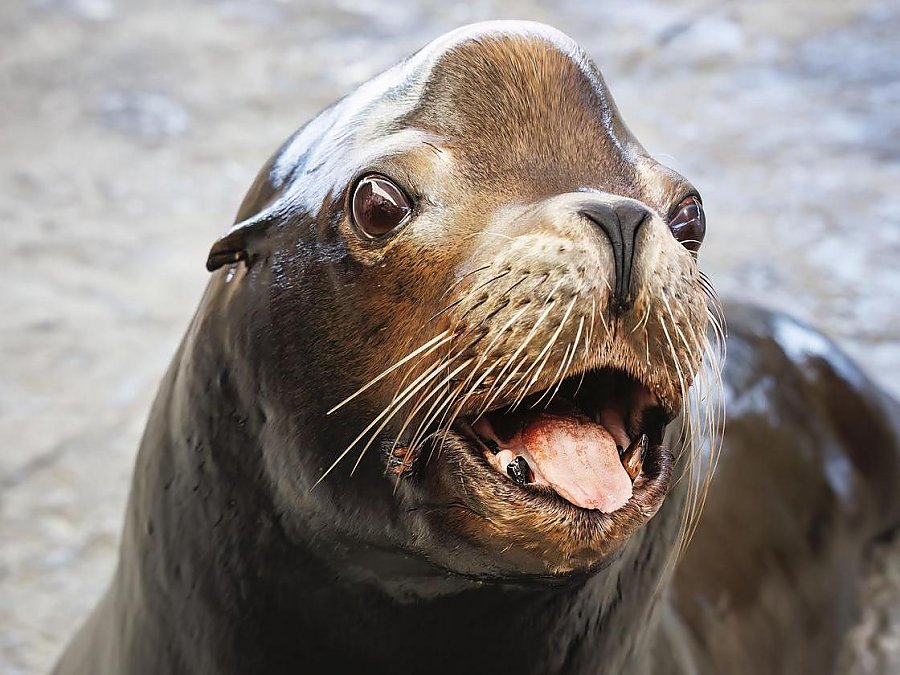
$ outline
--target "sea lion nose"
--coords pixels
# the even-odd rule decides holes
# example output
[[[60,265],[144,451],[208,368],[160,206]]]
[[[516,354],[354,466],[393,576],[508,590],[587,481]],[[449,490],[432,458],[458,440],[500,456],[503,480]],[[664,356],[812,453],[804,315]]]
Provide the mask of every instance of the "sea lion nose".
[[[630,309],[633,302],[633,295],[631,291],[631,275],[638,231],[642,224],[649,219],[650,210],[634,200],[591,202],[581,206],[579,213],[594,223],[607,237],[611,245],[615,268],[615,282],[613,286],[612,305],[615,311],[622,312]]]

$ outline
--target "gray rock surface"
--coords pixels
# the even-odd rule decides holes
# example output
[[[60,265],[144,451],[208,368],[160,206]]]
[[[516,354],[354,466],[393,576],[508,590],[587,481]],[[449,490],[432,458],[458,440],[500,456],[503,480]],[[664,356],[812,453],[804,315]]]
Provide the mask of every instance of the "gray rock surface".
[[[649,150],[692,178],[704,196],[711,228],[701,261],[722,292],[789,309],[835,337],[884,385],[900,396],[900,4],[891,0],[714,2],[646,0],[598,3],[585,0],[392,3],[384,6],[346,0],[185,0],[174,2],[107,0],[5,0],[0,6],[0,219],[6,253],[0,275],[0,673],[43,673],[104,588],[112,571],[134,455],[152,395],[207,280],[203,265],[209,243],[227,227],[256,170],[283,138],[318,110],[433,37],[460,24],[490,18],[530,18],[554,24],[580,41],[600,62],[625,118]],[[900,673],[900,542],[877,548],[864,584],[862,620],[848,640],[844,674]]]

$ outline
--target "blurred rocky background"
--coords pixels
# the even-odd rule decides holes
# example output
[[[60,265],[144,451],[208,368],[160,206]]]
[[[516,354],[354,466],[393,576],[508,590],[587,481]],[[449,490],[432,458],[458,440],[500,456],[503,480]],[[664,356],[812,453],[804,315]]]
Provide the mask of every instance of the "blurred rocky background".
[[[0,673],[44,673],[104,588],[112,571],[133,460],[152,395],[207,281],[204,263],[209,243],[227,227],[256,170],[287,135],[325,105],[446,30],[487,18],[529,18],[551,23],[575,37],[599,62],[628,124],[652,153],[692,178],[704,197],[711,229],[700,261],[723,293],[785,308],[821,328],[850,351],[880,383],[900,396],[900,3],[895,0],[757,0],[753,2],[685,0],[428,1],[413,5],[352,0],[4,0],[0,5],[0,230],[5,253],[0,275]],[[900,542],[877,547],[861,590],[865,608],[846,648],[844,674],[900,673]]]

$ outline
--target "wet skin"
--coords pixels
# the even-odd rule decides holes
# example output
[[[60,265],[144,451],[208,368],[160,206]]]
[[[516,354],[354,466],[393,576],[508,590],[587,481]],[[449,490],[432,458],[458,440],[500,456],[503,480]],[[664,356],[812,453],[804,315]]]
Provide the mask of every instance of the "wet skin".
[[[117,572],[109,591],[56,666],[59,673],[226,673],[366,670],[370,672],[827,672],[852,607],[853,580],[867,542],[897,524],[898,410],[824,338],[784,317],[741,306],[727,306],[729,357],[723,374],[729,417],[720,465],[702,519],[684,558],[675,566],[684,510],[695,504],[683,475],[693,457],[677,451],[685,384],[701,387],[707,299],[681,211],[696,191],[687,180],[653,161],[625,127],[596,69],[567,38],[543,26],[516,23],[475,26],[445,37],[329,109],[287,141],[261,172],[239,211],[237,225],[211,249],[213,277],[157,396],[138,457]],[[579,507],[544,486],[520,485],[493,467],[466,425],[483,406],[503,417],[520,396],[540,395],[559,383],[571,406],[600,419],[610,403],[598,389],[611,378],[628,399],[618,400],[627,438],[650,437],[626,504],[608,513]],[[332,463],[410,383],[448,372],[447,386],[473,384],[446,407],[450,427],[428,420],[424,388],[380,428],[351,476],[356,451],[329,473]],[[410,199],[410,213],[394,228],[360,231],[363,210],[353,213],[355,186],[367,175],[388,176]],[[512,379],[518,353],[535,365],[508,390],[473,385],[492,366]],[[444,334],[447,346],[392,372],[391,365]],[[538,452],[570,487],[569,454]],[[415,437],[415,428],[442,430],[444,439]],[[588,437],[556,425],[547,436]],[[584,373],[587,387],[566,388]]]

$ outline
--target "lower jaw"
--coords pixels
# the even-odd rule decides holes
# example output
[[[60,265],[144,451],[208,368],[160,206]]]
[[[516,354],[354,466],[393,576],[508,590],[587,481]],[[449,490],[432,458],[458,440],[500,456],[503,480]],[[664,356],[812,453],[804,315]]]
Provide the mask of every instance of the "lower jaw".
[[[485,458],[473,449],[466,435],[455,430],[447,434],[420,477],[430,499],[446,506],[427,509],[432,528],[463,538],[471,546],[487,554],[478,562],[454,560],[452,569],[479,575],[486,574],[517,579],[557,577],[594,570],[607,564],[631,537],[653,517],[662,505],[670,486],[674,462],[670,453],[660,445],[651,446],[641,471],[635,480],[633,495],[624,506],[611,513],[579,508],[549,489],[517,485],[493,469]]]

